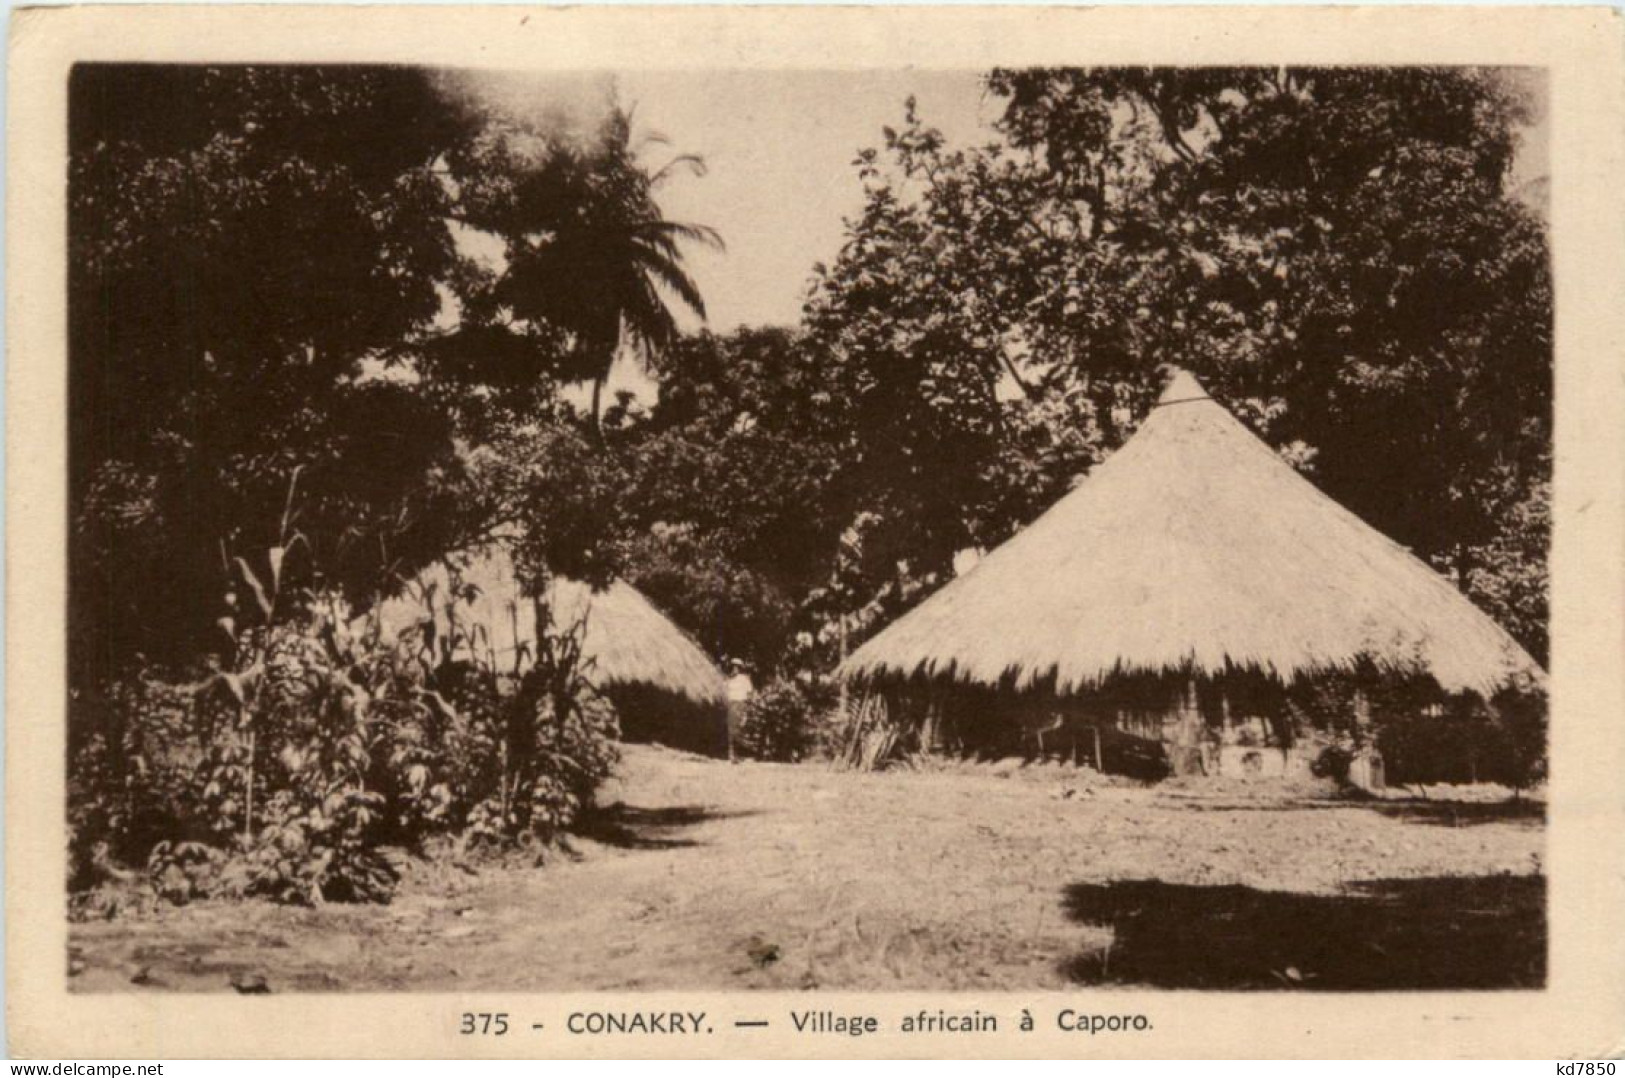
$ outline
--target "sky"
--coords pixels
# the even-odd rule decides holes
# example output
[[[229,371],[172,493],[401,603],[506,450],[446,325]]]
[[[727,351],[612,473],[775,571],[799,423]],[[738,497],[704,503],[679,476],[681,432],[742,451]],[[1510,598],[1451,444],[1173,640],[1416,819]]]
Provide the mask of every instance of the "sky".
[[[622,105],[633,108],[635,136],[657,134],[666,140],[646,148],[646,163],[656,168],[678,153],[699,155],[706,164],[705,176],[676,175],[660,192],[662,208],[669,219],[710,226],[722,234],[724,252],[692,246],[686,262],[706,301],[709,327],[722,332],[740,325],[797,323],[815,263],[832,261],[840,249],[845,219],[862,210],[862,192],[853,160],[861,148],[880,146],[883,125],[901,125],[906,97],[916,96],[922,121],[943,131],[950,146],[988,142],[997,104],[984,95],[981,72],[899,69],[876,71],[723,70],[556,74],[465,73],[465,90],[495,107],[578,125],[604,107],[612,88]],[[1525,148],[1514,171],[1514,187],[1542,177],[1546,169],[1546,126],[1543,114],[1525,134]],[[651,387],[632,363],[619,363],[610,390],[631,389],[643,397]],[[698,328],[696,319],[684,319],[685,329]]]
[[[725,331],[740,325],[787,324],[798,321],[807,282],[817,261],[832,261],[840,246],[844,219],[862,209],[861,190],[853,160],[861,148],[880,145],[883,125],[901,125],[906,97],[913,93],[927,122],[942,129],[951,142],[986,141],[992,132],[982,124],[993,112],[983,97],[980,73],[904,70],[848,72],[763,71],[643,72],[549,76],[506,74],[470,76],[473,92],[505,109],[578,122],[606,100],[611,81],[622,105],[634,111],[634,138],[658,133],[665,141],[645,148],[644,163],[656,168],[679,153],[699,155],[707,166],[705,176],[676,175],[659,192],[663,211],[669,219],[710,226],[720,232],[727,248],[719,253],[693,246],[687,262],[706,299],[711,329]]]
[[[635,137],[654,134],[665,140],[645,149],[645,163],[657,168],[678,153],[699,155],[706,165],[703,177],[678,172],[659,192],[663,213],[668,219],[710,226],[720,233],[726,248],[718,252],[691,244],[686,263],[707,303],[707,327],[723,332],[741,325],[796,324],[816,263],[833,261],[841,246],[845,219],[862,211],[862,190],[853,161],[862,148],[880,146],[884,125],[901,126],[906,98],[915,95],[921,116],[956,145],[990,140],[993,106],[984,98],[980,72],[897,69],[886,71],[738,71],[584,73],[570,76],[484,73],[468,76],[470,92],[498,107],[578,123],[604,102],[611,83],[622,105],[633,109]],[[648,398],[652,387],[633,362],[622,361],[610,377],[610,392],[626,389]],[[684,318],[684,329],[699,328],[697,319]]]
[[[726,252],[695,252],[690,263],[707,299],[711,327],[724,331],[740,324],[789,323],[797,321],[814,263],[832,261],[842,244],[843,219],[862,211],[862,193],[853,159],[861,148],[881,145],[883,125],[901,126],[906,97],[915,95],[925,121],[943,129],[951,144],[987,140],[981,79],[976,72],[826,72],[657,73],[621,76],[622,99],[637,106],[637,119],[671,138],[671,149],[697,153],[707,162],[707,176],[674,181],[663,191],[662,204],[671,218],[709,224],[723,232]]]

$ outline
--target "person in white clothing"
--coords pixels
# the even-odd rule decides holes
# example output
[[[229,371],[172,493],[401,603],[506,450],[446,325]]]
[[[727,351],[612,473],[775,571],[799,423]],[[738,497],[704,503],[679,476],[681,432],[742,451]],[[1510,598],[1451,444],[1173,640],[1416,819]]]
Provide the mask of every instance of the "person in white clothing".
[[[731,660],[728,665],[731,674],[726,683],[728,757],[731,762],[736,758],[734,745],[737,729],[743,717],[745,707],[754,692],[754,685],[750,676],[739,661]]]

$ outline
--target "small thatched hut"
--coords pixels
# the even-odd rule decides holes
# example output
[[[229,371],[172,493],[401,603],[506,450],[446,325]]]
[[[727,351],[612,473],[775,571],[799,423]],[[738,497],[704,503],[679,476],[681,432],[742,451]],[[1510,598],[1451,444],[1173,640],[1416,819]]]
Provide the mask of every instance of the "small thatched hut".
[[[658,741],[691,750],[719,754],[726,750],[725,679],[700,646],[627,582],[617,581],[598,591],[579,581],[554,577],[544,604],[557,631],[583,624],[582,655],[588,679],[617,705],[625,740]],[[437,639],[449,639],[454,617],[460,628],[456,645],[505,670],[520,657],[535,654],[537,608],[522,592],[511,557],[501,546],[491,546],[476,552],[455,555],[421,573],[401,595],[382,604],[380,618],[384,632],[395,635],[432,617]]]
[[[1310,747],[1283,720],[1285,688],[1324,673],[1363,671],[1431,676],[1445,692],[1490,695],[1516,679],[1544,680],[1538,665],[1502,629],[1431,568],[1318,491],[1207,394],[1194,378],[1180,371],[1134,436],[1043,516],[858,649],[838,674],[918,713],[931,738],[969,736],[974,723],[1034,735],[1042,752],[1057,745],[1110,767],[1114,745],[1131,764],[1137,749],[1153,746],[1175,773],[1280,772],[1305,767]]]

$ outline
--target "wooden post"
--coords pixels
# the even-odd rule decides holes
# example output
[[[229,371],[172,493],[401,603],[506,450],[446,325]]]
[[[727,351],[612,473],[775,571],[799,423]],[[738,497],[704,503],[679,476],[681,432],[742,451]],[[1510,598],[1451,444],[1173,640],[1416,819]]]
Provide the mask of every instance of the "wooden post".
[[[1194,675],[1188,677],[1184,686],[1177,725],[1177,756],[1175,774],[1197,774],[1203,772],[1200,754],[1200,728],[1201,718],[1198,706],[1196,681]]]
[[[849,703],[847,682],[843,676],[838,683],[838,713],[842,722],[847,720]],[[847,657],[847,642],[846,619],[845,614],[841,613],[838,617],[838,645],[840,662],[844,663]]]
[[[520,626],[518,614],[518,604],[516,600],[510,600],[508,604],[512,629],[513,649],[513,675],[516,680],[523,675],[521,657],[523,653],[520,637]],[[543,627],[537,626],[537,637],[539,642]],[[495,666],[493,661],[493,671]]]
[[[920,751],[930,754],[934,753],[940,741],[941,697],[934,683],[925,692],[925,712],[920,728]]]
[[[246,787],[243,835],[245,839],[252,839],[252,822],[254,810],[254,774],[256,739],[256,731],[251,727],[248,734],[247,759],[245,766]]]
[[[1369,700],[1361,689],[1356,688],[1353,701],[1356,736],[1357,755],[1350,768],[1350,781],[1362,789],[1371,789],[1383,784],[1385,780],[1379,757],[1373,747],[1371,707]]]
[[[1371,712],[1369,700],[1361,689],[1355,688],[1353,702],[1354,715],[1357,734],[1357,742],[1363,747],[1369,736],[1371,724]]]

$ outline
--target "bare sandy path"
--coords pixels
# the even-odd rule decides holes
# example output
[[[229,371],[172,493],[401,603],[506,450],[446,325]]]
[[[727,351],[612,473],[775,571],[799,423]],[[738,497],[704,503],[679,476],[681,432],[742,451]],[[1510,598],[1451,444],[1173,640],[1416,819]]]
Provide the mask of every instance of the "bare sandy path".
[[[234,974],[262,975],[273,990],[543,990],[812,988],[887,989],[1050,988],[1096,980],[1197,987],[1351,987],[1533,984],[1544,977],[1543,827],[1538,817],[1495,809],[1402,803],[1374,806],[1288,798],[1270,789],[1201,791],[1089,785],[1089,774],[1048,766],[995,775],[991,768],[853,775],[813,766],[722,762],[631,745],[619,777],[604,793],[611,810],[571,858],[558,856],[539,869],[494,869],[409,885],[389,906],[292,909],[260,904],[207,903],[72,928],[75,990],[228,990]]]

